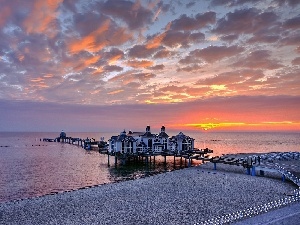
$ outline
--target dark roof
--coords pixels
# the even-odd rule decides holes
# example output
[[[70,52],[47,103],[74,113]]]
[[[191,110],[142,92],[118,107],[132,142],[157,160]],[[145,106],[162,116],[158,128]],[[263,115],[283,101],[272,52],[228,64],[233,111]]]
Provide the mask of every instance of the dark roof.
[[[150,133],[152,132],[147,132],[142,135],[140,136],[143,137],[154,137],[157,135]]]
[[[113,136],[109,139],[112,140],[117,140],[118,136]]]
[[[131,131],[126,135],[131,136],[140,136],[144,134],[144,132],[133,132]]]
[[[157,136],[164,138],[168,138],[170,136],[164,132],[159,132],[161,133]]]

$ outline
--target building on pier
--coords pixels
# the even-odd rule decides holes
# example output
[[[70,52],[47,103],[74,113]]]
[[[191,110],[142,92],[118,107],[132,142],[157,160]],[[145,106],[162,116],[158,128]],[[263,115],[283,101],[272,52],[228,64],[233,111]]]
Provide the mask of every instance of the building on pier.
[[[166,132],[164,126],[162,126],[159,134],[155,134],[151,133],[150,126],[146,126],[146,132],[135,132],[129,131],[127,135],[125,130],[119,134],[121,135],[113,136],[108,140],[109,144],[109,152],[114,153],[141,153],[150,152],[160,153],[164,151],[168,151],[179,152],[189,150],[194,150],[194,139],[186,135],[184,135],[181,131],[178,135],[170,137]]]
[[[186,135],[181,132],[178,135],[174,136],[172,136],[169,140],[169,147],[171,151],[177,151],[177,152],[193,150],[194,148],[194,139]]]

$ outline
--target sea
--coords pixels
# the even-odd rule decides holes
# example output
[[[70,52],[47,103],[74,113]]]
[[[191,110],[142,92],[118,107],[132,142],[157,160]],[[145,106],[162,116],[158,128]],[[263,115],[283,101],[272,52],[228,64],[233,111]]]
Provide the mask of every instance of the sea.
[[[156,162],[149,165],[142,162],[130,162],[124,165],[120,164],[115,165],[112,156],[108,167],[108,156],[100,153],[96,150],[87,151],[78,146],[65,143],[51,142],[43,142],[42,138],[55,138],[59,136],[59,132],[0,132],[0,203],[17,200],[36,197],[100,185],[134,179],[138,179],[156,174],[184,168],[186,166],[177,160],[174,164],[173,157],[168,158],[166,165],[161,157],[156,157]],[[183,133],[195,139],[195,147],[200,149],[207,148],[214,150],[212,156],[235,153],[256,153],[279,152],[300,152],[300,132],[223,132],[201,131],[188,131]],[[107,141],[112,135],[118,135],[118,133],[95,132],[91,133],[83,132],[67,132],[67,136],[71,137],[86,138],[93,138],[99,141],[102,136]],[[179,132],[174,131],[166,133],[170,136],[178,134]],[[194,161],[193,166],[200,164],[200,161]]]

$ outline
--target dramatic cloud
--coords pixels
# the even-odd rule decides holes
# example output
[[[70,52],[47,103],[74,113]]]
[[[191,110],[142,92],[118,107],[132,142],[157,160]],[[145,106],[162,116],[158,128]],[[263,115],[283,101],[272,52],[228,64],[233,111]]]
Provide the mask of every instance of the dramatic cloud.
[[[115,0],[113,1],[108,1],[99,4],[102,13],[113,17],[118,18],[126,23],[130,29],[133,29],[140,28],[152,22],[153,12],[147,8],[143,7],[139,1],[134,2],[123,0]]]
[[[269,51],[265,50],[257,50],[259,51],[252,52],[247,56],[244,58],[242,58],[237,62],[233,64],[234,66],[243,67],[253,68],[264,69],[268,69],[270,70],[277,69],[283,66],[284,65],[280,64],[278,60],[271,59],[271,56]]]
[[[60,0],[48,1],[32,0],[20,1],[0,0],[0,101],[28,102],[35,107],[41,102],[44,108],[48,105],[66,104],[72,108],[75,104],[87,106],[100,106],[126,105],[127,109],[133,109],[139,105],[149,104],[147,111],[154,105],[158,109],[173,109],[170,104],[183,103],[179,106],[191,108],[201,100],[210,99],[211,102],[216,97],[236,98],[235,96],[279,96],[286,94],[291,98],[299,96],[300,90],[299,84],[300,22],[299,15],[300,5],[298,0],[232,0],[167,1],[153,0],[144,1],[136,0],[102,0],[84,1]],[[172,121],[181,120],[182,114],[176,114]],[[0,113],[10,105],[4,104]],[[162,104],[167,104],[166,108],[160,108]],[[152,116],[153,121],[158,119]]]
[[[216,27],[213,31],[219,34],[249,34],[258,32],[275,24],[278,18],[278,16],[273,12],[262,12],[255,8],[245,8],[247,9],[235,10],[237,11],[227,13],[225,17],[219,20]]]
[[[244,49],[243,47],[235,46],[225,47],[227,46],[210,46],[206,48],[199,50],[195,50],[191,52],[190,53],[190,57],[195,58],[201,58],[210,63],[220,60],[224,58],[230,57],[238,54],[242,52]]]
[[[176,30],[198,30],[204,27],[209,24],[214,24],[216,21],[216,13],[214,12],[207,12],[203,14],[198,14],[193,18],[189,17],[186,15],[185,14],[180,17],[180,18],[173,21],[172,20],[171,29]]]

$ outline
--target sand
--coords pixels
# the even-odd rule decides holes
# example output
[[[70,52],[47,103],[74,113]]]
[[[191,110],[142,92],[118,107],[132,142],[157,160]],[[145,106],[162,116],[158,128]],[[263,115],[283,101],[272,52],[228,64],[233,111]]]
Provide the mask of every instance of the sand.
[[[282,182],[279,175],[275,175],[263,177],[246,175],[244,167],[218,164],[217,170],[213,170],[213,163],[208,163],[203,165],[165,173],[136,180],[131,180],[118,183],[107,184],[80,190],[9,202],[0,204],[0,224],[196,224],[220,216],[281,199],[285,198],[298,187],[289,181]]]

